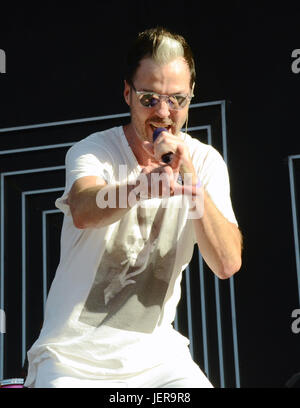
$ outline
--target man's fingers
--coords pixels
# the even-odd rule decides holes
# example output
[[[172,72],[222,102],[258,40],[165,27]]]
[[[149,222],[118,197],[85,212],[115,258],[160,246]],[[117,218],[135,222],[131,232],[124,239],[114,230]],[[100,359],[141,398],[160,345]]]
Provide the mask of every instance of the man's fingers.
[[[183,155],[183,147],[180,145],[178,145],[175,153],[173,153],[171,162],[169,164],[170,168],[171,166],[173,170],[173,172],[178,173],[182,161]]]

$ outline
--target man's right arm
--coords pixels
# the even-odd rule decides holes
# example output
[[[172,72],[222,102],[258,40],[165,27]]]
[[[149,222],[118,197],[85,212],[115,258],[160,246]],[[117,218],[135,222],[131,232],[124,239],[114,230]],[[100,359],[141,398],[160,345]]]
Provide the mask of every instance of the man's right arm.
[[[125,189],[117,185],[109,185],[101,178],[97,176],[84,176],[74,182],[68,196],[67,203],[69,206],[75,227],[80,229],[91,228],[100,228],[111,224],[117,221],[129,211],[130,207],[128,204],[128,195],[135,185],[127,185]],[[101,197],[106,197],[106,194],[115,198],[111,204],[111,206],[108,202],[106,208],[100,208],[97,204],[97,199],[99,202],[99,192],[101,191]],[[125,201],[124,209],[119,207],[119,203]],[[123,194],[121,201],[119,198],[120,193]]]
[[[119,220],[140,200],[157,197],[161,198],[171,196],[175,193],[176,194],[188,193],[190,186],[183,186],[179,185],[175,186],[174,169],[163,163],[155,162],[143,168],[141,173],[137,179],[129,184],[107,184],[105,180],[97,176],[84,176],[78,179],[73,183],[68,196],[67,203],[70,209],[75,227],[80,229],[91,228],[100,228],[111,224]],[[155,173],[158,176],[166,175],[166,177],[156,183],[152,184],[152,177]],[[176,163],[175,174],[179,172],[180,156],[171,163]],[[156,187],[153,191],[152,192],[152,187]]]

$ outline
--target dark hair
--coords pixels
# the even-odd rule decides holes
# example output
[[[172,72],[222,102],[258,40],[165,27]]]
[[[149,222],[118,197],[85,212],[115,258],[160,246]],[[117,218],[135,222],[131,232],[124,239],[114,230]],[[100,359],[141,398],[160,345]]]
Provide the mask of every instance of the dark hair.
[[[158,50],[162,43],[169,39],[174,40],[168,42],[171,44],[179,43],[177,49],[182,51],[180,55],[184,58],[189,67],[191,76],[190,82],[190,86],[192,90],[196,75],[193,55],[190,47],[182,36],[171,32],[161,27],[152,28],[139,33],[137,38],[132,45],[128,52],[125,67],[125,80],[131,85],[133,84],[133,80],[136,72],[142,59],[148,57],[156,59]],[[175,53],[168,55],[172,58],[178,56]]]

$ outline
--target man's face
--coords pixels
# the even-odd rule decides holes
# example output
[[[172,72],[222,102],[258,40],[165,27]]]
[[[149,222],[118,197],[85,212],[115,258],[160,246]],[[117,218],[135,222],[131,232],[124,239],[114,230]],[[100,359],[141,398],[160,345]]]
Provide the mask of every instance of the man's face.
[[[163,95],[186,94],[190,95],[191,91],[190,86],[190,73],[188,65],[183,58],[178,58],[164,65],[159,65],[150,58],[144,58],[141,62],[133,81],[134,86],[137,91],[148,91]],[[170,132],[176,136],[180,131],[186,120],[189,106],[189,102],[182,110],[171,110],[166,100],[161,100],[158,104],[153,107],[149,108],[142,106],[135,92],[125,80],[124,98],[131,110],[131,122],[138,136],[143,140],[152,141],[152,137],[155,127],[165,127]]]

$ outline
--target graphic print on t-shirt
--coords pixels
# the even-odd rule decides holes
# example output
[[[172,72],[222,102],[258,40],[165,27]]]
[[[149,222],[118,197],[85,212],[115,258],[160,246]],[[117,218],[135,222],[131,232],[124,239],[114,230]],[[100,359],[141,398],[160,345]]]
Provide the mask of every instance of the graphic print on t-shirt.
[[[178,218],[178,209],[172,210],[172,219],[166,216],[166,209],[161,206],[157,208],[148,208],[138,207],[130,211],[118,224],[110,238],[106,243],[106,248],[100,262],[93,284],[82,311],[79,320],[96,328],[103,324],[120,329],[151,333],[157,324],[169,284],[174,266],[176,256],[177,228],[178,223],[171,220]]]

